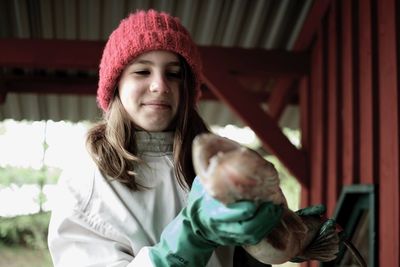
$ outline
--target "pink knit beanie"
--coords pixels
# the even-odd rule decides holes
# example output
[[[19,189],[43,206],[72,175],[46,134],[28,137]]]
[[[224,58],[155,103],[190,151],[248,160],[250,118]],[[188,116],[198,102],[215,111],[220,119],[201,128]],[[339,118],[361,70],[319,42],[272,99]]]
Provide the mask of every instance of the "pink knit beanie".
[[[124,68],[133,60],[142,53],[154,50],[167,50],[181,55],[187,62],[191,68],[195,78],[195,85],[196,95],[199,95],[202,69],[202,65],[199,53],[195,44],[191,38],[188,32],[179,21],[178,19],[166,13],[152,10],[146,11],[137,11],[121,21],[120,25],[111,34],[105,46],[101,60],[99,74],[99,81],[97,93],[97,101],[99,106],[105,111],[107,110],[120,76]]]

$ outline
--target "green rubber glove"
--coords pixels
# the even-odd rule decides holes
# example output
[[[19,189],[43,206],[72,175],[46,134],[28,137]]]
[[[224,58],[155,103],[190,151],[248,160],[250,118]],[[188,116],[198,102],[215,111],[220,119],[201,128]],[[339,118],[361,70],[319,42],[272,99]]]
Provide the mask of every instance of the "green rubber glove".
[[[318,217],[323,215],[326,211],[326,207],[324,205],[320,204],[318,205],[310,206],[299,210],[295,212],[297,215],[302,216],[318,216]]]
[[[274,228],[278,223],[281,217],[282,211],[282,207],[271,203],[264,203],[259,206],[249,201],[241,201],[233,204],[225,205],[211,197],[205,190],[197,178],[196,178],[189,193],[188,204],[178,215],[164,230],[161,235],[160,242],[150,249],[150,257],[157,267],[170,266],[200,267],[206,265],[214,249],[219,246],[229,245],[233,246],[249,244],[256,244]]]

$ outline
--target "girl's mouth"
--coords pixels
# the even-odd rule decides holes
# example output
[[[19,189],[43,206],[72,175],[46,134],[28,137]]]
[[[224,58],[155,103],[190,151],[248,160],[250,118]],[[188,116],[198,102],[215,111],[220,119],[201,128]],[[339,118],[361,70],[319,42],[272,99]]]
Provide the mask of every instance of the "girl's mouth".
[[[170,109],[171,107],[171,106],[168,102],[164,101],[153,100],[151,101],[147,101],[142,103],[142,106],[144,106],[156,109]]]

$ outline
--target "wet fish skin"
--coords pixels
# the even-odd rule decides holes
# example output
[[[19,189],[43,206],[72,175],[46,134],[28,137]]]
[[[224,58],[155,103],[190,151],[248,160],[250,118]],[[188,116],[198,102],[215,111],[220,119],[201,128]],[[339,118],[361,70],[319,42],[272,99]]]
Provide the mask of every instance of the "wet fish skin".
[[[329,261],[335,259],[339,249],[339,238],[336,232],[323,233],[319,232],[326,220],[319,216],[299,216],[288,208],[285,196],[282,192],[279,183],[279,176],[273,165],[254,151],[226,138],[210,133],[198,135],[194,140],[192,151],[194,168],[207,192],[222,203],[227,204],[242,200],[249,200],[257,202],[268,201],[284,207],[283,214],[280,222],[259,244],[243,247],[248,253],[261,262],[269,264],[281,264],[295,258],[306,260],[312,260]]]
[[[267,161],[261,157],[254,151],[244,147],[239,144],[228,139],[217,136],[213,134],[203,134],[196,137],[193,143],[193,161],[196,173],[209,193],[215,198],[226,204],[235,202],[239,200],[266,201],[270,201],[277,205],[282,204],[286,204],[286,200],[279,186],[279,179],[278,174],[272,163]]]

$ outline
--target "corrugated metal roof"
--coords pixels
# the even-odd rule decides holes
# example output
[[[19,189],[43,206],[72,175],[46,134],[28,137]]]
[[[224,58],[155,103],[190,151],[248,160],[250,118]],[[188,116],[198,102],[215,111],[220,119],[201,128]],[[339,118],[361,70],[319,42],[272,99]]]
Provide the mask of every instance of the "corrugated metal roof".
[[[312,0],[163,0],[156,1],[120,0],[80,0],[72,1],[60,0],[56,1],[48,0],[25,1],[21,0],[2,1],[0,5],[2,18],[0,29],[0,38],[10,37],[23,38],[42,38],[96,40],[106,40],[112,31],[126,15],[137,9],[150,8],[168,12],[178,17],[191,33],[193,38],[198,45],[238,46],[248,48],[283,48],[290,49],[309,9]]]
[[[216,46],[291,50],[313,0],[176,0],[115,0],[77,0],[73,1],[61,0],[9,0],[0,2],[0,38],[29,38],[62,39],[97,40],[106,40],[112,31],[127,14],[138,9],[145,9],[152,8],[170,13],[178,17],[191,33],[195,42],[200,45],[212,45]],[[93,120],[99,118],[99,113],[93,96],[69,95],[48,95],[9,93],[6,98],[6,102],[0,105],[0,119],[11,118],[18,119],[51,119],[56,120],[65,119],[74,121],[81,120]],[[200,104],[201,111],[206,121],[222,125],[229,123],[242,124],[224,104],[207,101]],[[298,123],[291,120],[286,125],[296,128]],[[292,106],[288,114],[297,114]],[[3,68],[3,74],[11,71]]]

